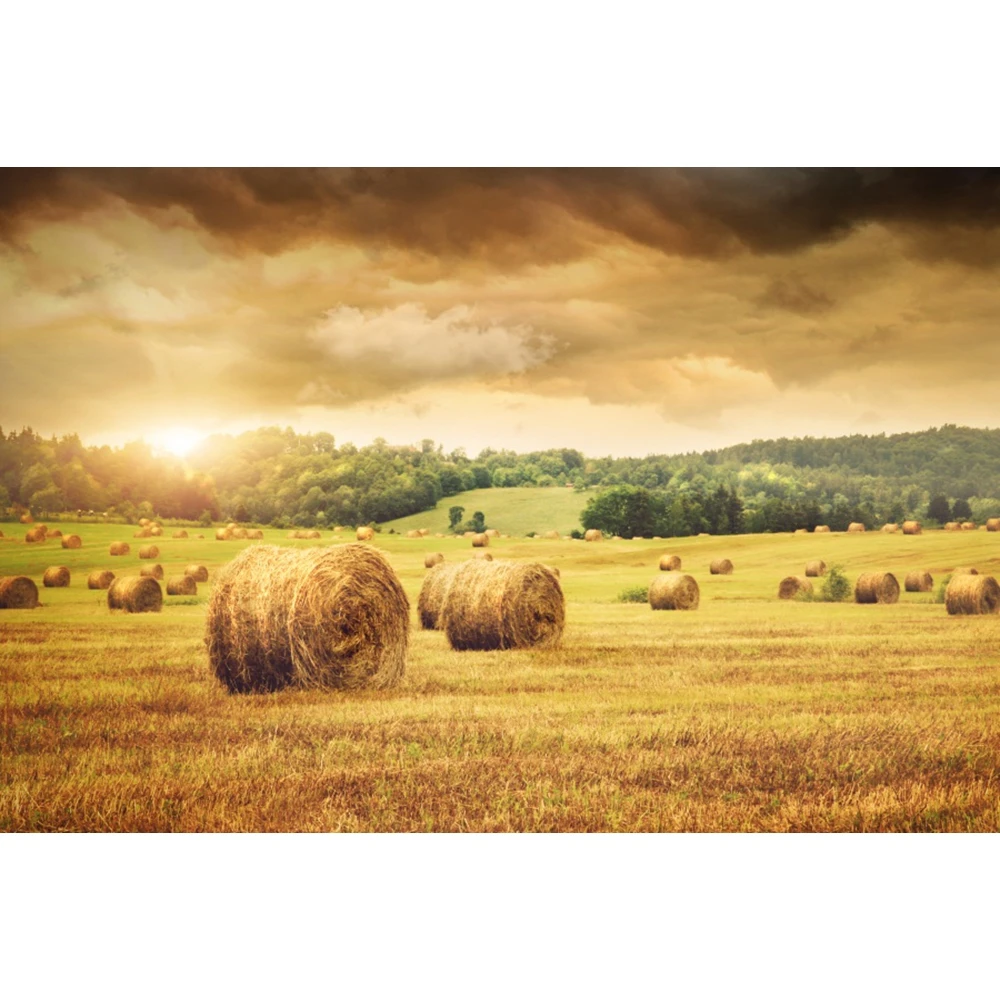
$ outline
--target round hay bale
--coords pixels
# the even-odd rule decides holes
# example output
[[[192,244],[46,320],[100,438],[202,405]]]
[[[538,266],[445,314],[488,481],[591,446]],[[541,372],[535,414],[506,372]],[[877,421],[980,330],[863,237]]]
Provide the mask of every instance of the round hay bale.
[[[336,525],[332,530],[335,532],[340,532],[344,530],[344,526],[340,525]]]
[[[978,569],[974,567],[957,567],[952,570],[952,575],[979,575]]]
[[[648,587],[648,600],[652,610],[697,610],[700,599],[700,589],[693,576],[676,571],[672,571],[654,578]]]
[[[185,574],[173,576],[167,579],[166,584],[166,592],[168,596],[192,596],[197,594],[197,582],[190,576]]]
[[[46,539],[46,531],[37,527],[35,528],[29,529],[25,536],[25,543],[33,543],[44,542]]]
[[[472,546],[475,548],[481,548],[488,547],[490,543],[490,537],[484,533],[477,534],[474,534],[472,538]]]
[[[143,517],[139,519],[137,523],[138,523],[139,527],[148,527],[151,523],[149,519]]]
[[[223,541],[230,540],[232,537],[232,531],[227,528],[219,528],[215,530],[215,539]]]
[[[993,532],[1000,531],[1000,518],[988,518],[985,525],[987,531]]]
[[[187,530],[181,530],[174,532],[173,537],[175,539],[185,539],[189,538]]]
[[[72,534],[62,536],[61,547],[65,549],[79,549],[82,545],[82,541],[79,535]]]
[[[933,578],[930,572],[924,571],[911,571],[906,576],[904,582],[904,588],[906,592],[930,592],[933,588]]]
[[[875,571],[861,574],[858,578],[855,588],[855,602],[861,604],[893,604],[898,601],[900,590],[898,582],[893,574]]]
[[[827,566],[823,560],[812,560],[806,563],[805,572],[805,577],[821,577],[826,574]]]
[[[603,540],[603,533],[597,529],[587,529],[584,534],[584,540],[590,542]]]
[[[807,528],[799,528],[794,530],[793,534],[796,535],[808,534],[809,533]]]
[[[151,577],[157,580],[162,580],[164,577],[164,572],[161,564],[157,563],[155,564],[141,567],[138,574],[142,577]]]
[[[52,539],[57,538],[62,538],[63,533],[58,529],[48,532],[47,537]]]
[[[247,529],[247,538],[251,540],[261,540],[265,537],[262,529]]]
[[[659,565],[660,571],[679,571],[682,566],[682,561],[679,556],[671,554],[665,554],[660,556]]]
[[[497,538],[501,537],[501,533],[496,529],[487,529],[485,532],[486,535],[491,538]]]
[[[118,556],[127,555],[130,551],[130,547],[127,542],[117,541],[110,544],[109,553],[112,556]]]
[[[155,545],[148,545],[140,547],[138,555],[140,559],[154,559],[158,557],[160,553],[159,548]]]
[[[808,578],[799,576],[788,576],[779,583],[778,599],[790,599],[794,598],[801,593],[813,593],[813,584]]]
[[[230,522],[226,525],[226,529],[231,531],[236,529],[238,526],[238,524],[234,522]]]
[[[559,540],[561,537],[559,532],[554,530],[550,530],[545,533],[543,537],[550,540]]]
[[[460,563],[438,563],[426,574],[418,597],[417,608],[419,622],[423,629],[437,629],[441,627],[440,616],[446,594]]]
[[[814,533],[830,533],[830,529],[828,525],[817,525],[814,529]]]
[[[88,589],[93,590],[106,590],[115,578],[115,574],[109,570],[98,570],[93,572],[88,576],[87,585]]]
[[[481,550],[475,552],[471,557],[472,559],[477,560],[493,561],[494,557],[489,551]]]
[[[620,541],[623,540],[622,536],[618,535],[614,535],[613,537],[612,535],[612,540],[616,541]]]
[[[332,547],[313,547],[301,550],[271,546],[248,547],[219,573],[208,608],[205,638],[214,675],[233,692],[271,691],[288,686],[308,688],[385,688],[397,685],[404,674],[409,633],[409,603],[400,581],[379,550],[366,545],[349,544]]]
[[[710,565],[710,573],[713,575],[730,575],[733,571],[733,563],[728,559],[724,558],[713,560]]]
[[[922,527],[920,522],[910,520],[912,521],[904,521],[902,528],[903,534],[908,535],[918,535],[922,533]]]
[[[207,582],[209,578],[208,568],[200,564],[188,564],[184,570],[184,574],[192,577],[196,582],[201,583]]]
[[[29,513],[25,513],[20,516],[20,523],[25,525],[33,523],[33,516]],[[14,578],[7,578],[10,579],[16,579]]]
[[[436,565],[445,561],[445,556],[439,552],[434,553],[425,554],[424,563],[425,568],[429,569]]]
[[[133,538],[138,539],[145,539],[151,537],[151,532],[149,528],[142,528],[133,534]]]
[[[248,536],[248,532],[246,528],[242,527],[237,527],[231,530],[231,538],[234,540],[246,540]]]
[[[961,526],[962,530],[976,530],[977,527],[975,523],[970,521],[962,522]]]
[[[375,533],[373,528],[369,526],[363,526],[358,528],[357,527],[356,536],[357,541],[371,541],[374,537]]]
[[[706,532],[701,532],[703,533],[698,533],[697,537],[711,537],[711,534]],[[660,536],[655,536],[653,537],[659,539]]]
[[[162,527],[158,524],[150,527],[149,531],[151,536],[156,537],[162,536],[163,532]]]
[[[489,650],[555,646],[560,642],[565,622],[565,601],[559,581],[547,566],[539,563],[495,562],[469,560],[458,565],[441,609],[440,620],[451,647],[456,650]]]
[[[32,609],[39,606],[37,585],[27,576],[12,576],[10,577],[0,577],[0,609]]]
[[[71,577],[69,568],[65,566],[53,566],[47,568],[43,575],[43,587],[50,588],[65,587],[69,586]]]
[[[898,533],[899,529],[898,524],[894,523],[887,523],[880,529],[882,533]]]
[[[318,530],[310,530],[305,533],[305,537],[311,540],[316,540],[322,538],[322,533]]]
[[[418,539],[422,536],[419,531],[414,529],[407,531],[405,537],[408,539]]]
[[[470,531],[465,531],[462,536],[464,538],[472,538],[476,536],[476,532]]]
[[[956,522],[948,522],[943,525],[943,530],[948,531],[958,531],[962,530],[960,523]]]
[[[848,533],[864,533],[866,529],[864,524],[860,522],[851,522],[847,529]]]
[[[135,613],[158,612],[162,610],[163,596],[159,582],[151,577],[119,577],[112,581],[108,589],[107,603],[109,609]]]
[[[993,614],[1000,610],[1000,586],[993,576],[963,574],[952,578],[947,587],[945,595],[945,603],[948,614],[952,615],[981,614]]]

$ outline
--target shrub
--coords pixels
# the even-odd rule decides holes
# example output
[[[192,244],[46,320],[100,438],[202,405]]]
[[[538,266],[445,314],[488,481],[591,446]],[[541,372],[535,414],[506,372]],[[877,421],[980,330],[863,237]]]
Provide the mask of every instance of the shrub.
[[[648,586],[644,585],[638,585],[624,588],[619,594],[617,600],[622,603],[646,603],[648,600]]]
[[[834,565],[828,568],[820,593],[819,599],[826,602],[839,602],[847,600],[851,597],[853,589],[850,581],[843,571],[842,567]]]
[[[577,529],[572,529],[569,536],[573,539],[584,539],[584,533]]]
[[[947,574],[938,584],[933,597],[933,603],[940,604],[944,604],[947,588],[953,574]]]

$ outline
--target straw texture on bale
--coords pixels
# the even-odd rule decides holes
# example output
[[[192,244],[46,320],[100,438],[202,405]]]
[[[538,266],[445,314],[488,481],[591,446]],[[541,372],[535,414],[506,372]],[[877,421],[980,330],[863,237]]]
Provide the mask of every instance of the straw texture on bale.
[[[174,532],[173,537],[175,539],[186,539],[189,537],[186,530],[182,530]]]
[[[164,577],[164,572],[161,564],[157,563],[149,566],[144,566],[140,568],[139,573],[140,577],[151,577],[157,580],[162,580]]]
[[[898,601],[900,590],[898,582],[893,573],[877,572],[862,573],[858,578],[855,588],[855,602],[861,604],[892,604]]]
[[[418,599],[417,608],[419,621],[423,629],[436,629],[440,627],[439,619],[447,591],[456,572],[461,563],[438,563],[425,576]]]
[[[445,561],[444,553],[437,552],[435,553],[429,553],[425,555],[424,564],[425,568],[429,569],[438,564]]]
[[[490,539],[488,535],[484,533],[473,534],[472,541],[472,546],[476,548],[480,548],[489,547]]]
[[[306,537],[312,540],[321,539],[322,535],[320,531],[316,530],[310,530],[306,532]]]
[[[898,524],[894,523],[887,523],[880,529],[882,533],[898,533],[899,529]]]
[[[247,529],[242,527],[237,527],[231,530],[231,537],[235,540],[243,540],[247,539],[248,535]]]
[[[918,535],[922,533],[922,527],[920,522],[916,521],[904,521],[902,528],[903,533],[907,535]]]
[[[813,593],[813,586],[811,580],[800,576],[788,576],[779,583],[778,599],[791,599],[802,593]]]
[[[497,538],[501,537],[501,533],[496,529],[487,529],[485,532],[486,535],[491,538]]]
[[[961,531],[961,524],[957,522],[948,522],[944,524],[943,530],[948,531]]]
[[[375,532],[370,526],[362,526],[357,529],[356,534],[356,539],[359,541],[369,541],[373,539]]]
[[[549,565],[548,568],[557,578],[562,577],[559,569],[557,566]]]
[[[973,522],[962,522],[961,526],[962,530],[976,530],[977,525]]]
[[[265,537],[262,529],[247,529],[247,538],[253,540],[261,540]]]
[[[671,554],[665,554],[660,556],[659,565],[660,571],[680,571],[683,562],[679,556]]]
[[[11,577],[0,577],[0,609],[32,609],[39,606],[37,585],[27,576],[13,576]]]
[[[160,553],[159,548],[155,545],[146,545],[139,548],[139,559],[154,559],[158,557]]]
[[[71,578],[69,567],[63,566],[53,566],[47,568],[43,575],[43,585],[48,588],[65,587],[69,586]]]
[[[154,537],[160,537],[163,533],[162,527],[159,525],[155,525],[150,528],[150,535]]]
[[[825,575],[827,567],[823,560],[812,560],[806,563],[805,572],[805,577],[821,577]]]
[[[710,573],[714,575],[728,575],[733,573],[733,563],[727,558],[713,560],[710,565]]]
[[[149,528],[142,528],[135,532],[134,531],[133,537],[136,539],[143,539],[151,537],[151,532]]]
[[[406,532],[406,539],[417,539],[421,537],[420,531],[414,529]]]
[[[229,530],[234,530],[239,526],[234,522],[230,522],[225,526]]]
[[[390,564],[375,547],[348,543],[340,546],[297,549],[266,546],[249,547],[219,573],[208,608],[206,636],[210,662],[215,675],[233,692],[271,691],[290,686],[309,688],[385,688],[395,686],[404,674],[409,633],[409,605],[406,594]]]
[[[149,519],[143,517],[138,520],[138,525],[141,527],[147,527],[150,523]]]
[[[830,529],[828,525],[817,525],[814,529],[814,533],[830,533]]]
[[[46,539],[46,533],[44,529],[36,527],[36,528],[29,529],[25,536],[25,541],[28,543],[44,542]]]
[[[95,590],[106,590],[115,578],[115,574],[109,570],[98,570],[89,574],[87,582],[88,589]]]
[[[554,530],[550,530],[544,534],[544,539],[557,540],[561,537],[559,532]]]
[[[906,576],[904,582],[904,588],[906,592],[930,592],[933,587],[933,579],[932,574],[926,571],[911,571]]]
[[[478,550],[470,557],[475,560],[493,561],[493,555],[489,551],[483,550]]]
[[[108,589],[107,601],[109,609],[135,613],[158,612],[162,609],[163,595],[159,582],[151,577],[119,577],[112,581]]]
[[[189,596],[197,594],[197,582],[191,577],[185,574],[173,576],[167,579],[166,584],[166,592],[168,596]]]
[[[232,533],[230,529],[226,528],[218,528],[215,532],[215,539],[224,541],[232,539]]]
[[[850,533],[862,533],[866,531],[865,525],[860,522],[851,522],[848,526],[847,531]]]
[[[547,566],[540,563],[520,563],[502,560],[493,562],[470,560],[459,564],[446,595],[440,618],[450,645],[454,650],[490,650],[556,646],[560,641],[565,623],[565,601],[559,581]]]
[[[184,570],[184,574],[192,577],[196,582],[203,583],[208,581],[209,575],[207,568],[203,565],[199,564],[188,564]]]
[[[119,541],[111,543],[109,550],[110,555],[114,556],[127,555],[130,551],[130,547],[128,543]]]
[[[986,530],[993,532],[1000,531],[1000,518],[989,518],[986,522]]]
[[[584,540],[590,542],[603,540],[603,533],[597,529],[587,529],[584,534]]]
[[[82,545],[82,541],[79,535],[72,534],[62,536],[61,545],[63,549],[79,549]]]
[[[694,577],[680,572],[669,572],[653,578],[648,589],[648,600],[651,608],[655,610],[697,610],[700,599],[700,590]]]
[[[978,569],[974,567],[956,567],[952,572],[952,576],[959,575],[979,575]]]
[[[947,587],[945,595],[945,603],[948,614],[952,615],[983,614],[994,614],[1000,610],[1000,587],[994,577],[989,575],[966,575],[953,576]]]

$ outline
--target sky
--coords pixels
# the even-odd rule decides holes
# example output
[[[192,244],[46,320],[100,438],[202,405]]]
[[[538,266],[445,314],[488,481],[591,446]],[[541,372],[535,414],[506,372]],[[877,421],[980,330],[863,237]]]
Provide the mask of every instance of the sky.
[[[983,169],[206,169],[0,170],[0,427],[50,434],[79,433],[85,442],[118,444],[141,437],[180,450],[204,435],[274,424],[330,433],[361,446],[378,436],[400,445],[430,437],[451,449],[576,447],[590,455],[676,453],[771,437],[906,431],[949,423],[995,427],[1000,362],[1000,172]]]

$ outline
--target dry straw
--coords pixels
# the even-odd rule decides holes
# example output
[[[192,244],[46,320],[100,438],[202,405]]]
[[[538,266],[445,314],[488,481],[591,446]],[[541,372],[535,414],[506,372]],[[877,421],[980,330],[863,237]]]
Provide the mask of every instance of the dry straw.
[[[727,558],[713,560],[710,565],[710,573],[713,575],[728,575],[733,573],[733,563]]]
[[[405,537],[408,539],[418,539],[422,536],[419,531],[414,529],[407,531]]]
[[[898,524],[894,523],[886,523],[881,529],[881,533],[898,533],[899,529]]]
[[[825,575],[827,568],[826,563],[822,560],[810,560],[805,567],[805,577],[821,577]]]
[[[62,538],[62,534],[61,530],[57,529],[56,530],[50,531],[46,537],[54,539],[57,538]]]
[[[82,541],[79,535],[72,534],[62,536],[61,545],[63,549],[79,549],[82,545]]]
[[[992,532],[1000,531],[1000,518],[989,518],[986,522],[986,530]]]
[[[472,538],[472,546],[476,548],[481,548],[488,547],[490,543],[490,539],[488,535],[484,533],[477,533]]]
[[[904,583],[904,588],[906,592],[930,592],[933,587],[933,578],[931,573],[926,571],[911,571],[906,575]]]
[[[215,532],[215,539],[224,541],[232,539],[232,531],[228,528],[218,528]]]
[[[962,530],[976,530],[976,523],[969,521],[965,522],[962,522],[961,526]]]
[[[193,578],[185,574],[169,577],[166,582],[166,592],[168,596],[189,596],[197,594],[197,583]]]
[[[502,536],[498,529],[487,529],[485,532],[486,535],[491,538],[498,538]]]
[[[545,533],[544,536],[545,539],[554,540],[559,540],[561,536],[559,532],[554,530],[550,530]]]
[[[143,517],[138,520],[138,525],[141,527],[147,527],[151,523],[149,519]]]
[[[397,685],[405,670],[409,623],[409,602],[396,574],[377,548],[349,543],[341,546],[298,549],[267,546],[248,547],[219,573],[208,608],[206,638],[211,666],[216,676],[233,692],[270,691],[285,687],[385,688]]]
[[[779,583],[778,599],[793,599],[801,593],[807,593],[811,594],[813,590],[812,582],[808,578],[800,576],[788,576]]]
[[[660,571],[679,571],[682,566],[682,562],[679,556],[671,554],[665,554],[660,557],[659,564]]]
[[[418,616],[422,629],[439,629],[439,618],[447,591],[456,572],[461,563],[438,563],[425,576],[418,599],[417,608]]]
[[[173,537],[175,539],[185,539],[189,538],[187,530],[182,530],[174,532]]]
[[[451,646],[455,650],[489,650],[555,646],[560,642],[565,622],[565,601],[559,581],[547,566],[540,563],[520,563],[503,560],[492,562],[470,560],[459,564],[446,595],[439,619]]]
[[[111,544],[109,550],[110,556],[116,556],[127,555],[130,551],[130,547],[127,542],[117,541],[112,543]]]
[[[149,566],[144,566],[140,568],[139,573],[140,577],[151,577],[157,580],[162,580],[164,577],[164,572],[161,564],[157,563]]]
[[[922,527],[920,522],[911,520],[909,521],[904,521],[902,528],[903,534],[908,535],[918,535],[922,533]]]
[[[71,577],[69,568],[65,566],[53,566],[47,568],[43,575],[43,584],[46,588],[69,587]]]
[[[237,527],[231,530],[231,537],[235,540],[246,540],[248,537],[248,532],[246,528],[242,527]]]
[[[483,550],[479,550],[474,552],[471,558],[475,560],[493,561],[493,555],[489,551]]]
[[[146,545],[139,548],[139,559],[154,559],[158,557],[160,553],[159,548],[155,545]]]
[[[149,528],[141,528],[137,531],[133,533],[133,538],[138,539],[145,539],[151,537],[151,532]]]
[[[793,534],[798,535],[805,534],[809,533],[807,528],[799,528],[794,530]]]
[[[162,611],[163,595],[158,581],[150,577],[120,577],[112,581],[108,589],[107,603],[109,609],[137,613]]]
[[[88,576],[87,585],[88,589],[95,590],[106,590],[115,578],[114,572],[107,570],[98,570],[93,572]]]
[[[993,614],[1000,610],[1000,586],[992,575],[964,575],[954,576],[949,583],[945,595],[946,610],[950,615],[967,614]]]
[[[150,527],[150,534],[155,537],[161,536],[163,534],[162,527],[158,524]]]
[[[868,572],[860,575],[855,585],[855,602],[861,604],[892,604],[898,601],[900,590],[898,582],[893,574],[882,572]]]
[[[864,524],[860,522],[851,522],[848,526],[847,531],[850,533],[864,533],[866,529]]]
[[[31,609],[39,606],[37,585],[28,577],[22,576],[0,577],[0,609]]]
[[[436,565],[445,561],[444,553],[437,552],[435,553],[429,553],[425,555],[424,562],[425,568],[429,569]]]
[[[699,607],[700,592],[697,582],[691,575],[675,572],[670,572],[654,577],[649,586],[648,601],[653,610],[695,610]]]
[[[357,541],[371,541],[374,537],[374,529],[369,526],[364,526],[357,528],[356,535]]]
[[[203,565],[199,564],[188,564],[184,570],[184,574],[192,577],[196,582],[203,583],[208,581],[209,575],[207,568]]]
[[[422,529],[418,529],[419,535],[421,537],[427,537],[430,533],[429,529],[425,528],[420,528]]]
[[[585,531],[584,540],[590,542],[603,540],[603,535],[601,531],[597,529],[589,529]]]
[[[265,537],[262,529],[248,529],[246,537],[251,540],[261,540]]]
[[[44,542],[46,539],[46,531],[40,527],[29,529],[25,536],[25,541],[28,543]]]
[[[952,575],[979,575],[978,569],[974,567],[957,567],[952,570]]]
[[[830,533],[830,529],[828,525],[817,525],[814,529],[814,533]]]
[[[227,530],[234,530],[239,526],[234,522],[229,522],[226,526]]]
[[[948,522],[944,524],[943,530],[948,531],[961,531],[961,524],[957,522]]]
[[[30,513],[25,513],[20,516],[20,524],[33,524],[33,518]]]

